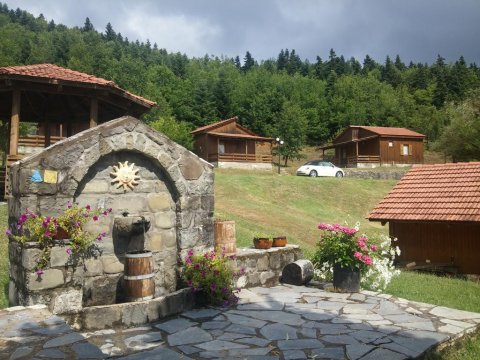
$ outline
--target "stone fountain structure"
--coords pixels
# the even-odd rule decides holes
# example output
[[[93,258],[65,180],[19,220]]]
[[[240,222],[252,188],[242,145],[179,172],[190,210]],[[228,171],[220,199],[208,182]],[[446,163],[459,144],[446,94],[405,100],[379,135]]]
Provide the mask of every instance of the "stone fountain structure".
[[[107,235],[98,245],[101,252],[99,256],[92,256],[73,264],[63,247],[53,247],[49,265],[40,279],[35,273],[36,259],[41,251],[32,244],[22,245],[14,241],[9,243],[10,269],[10,305],[47,304],[54,313],[78,313],[89,307],[99,307],[124,302],[122,283],[125,251],[145,248],[153,252],[155,291],[154,297],[159,298],[178,293],[179,285],[178,271],[182,259],[190,248],[201,251],[213,245],[214,176],[212,166],[192,153],[138,120],[127,116],[103,124],[57,143],[14,164],[10,171],[11,195],[9,202],[9,224],[14,223],[27,208],[44,215],[59,215],[67,206],[68,202],[113,209],[110,215],[100,221],[90,224],[88,230],[97,233],[105,231]],[[45,174],[48,170],[50,181],[34,182],[31,177],[35,173]]]

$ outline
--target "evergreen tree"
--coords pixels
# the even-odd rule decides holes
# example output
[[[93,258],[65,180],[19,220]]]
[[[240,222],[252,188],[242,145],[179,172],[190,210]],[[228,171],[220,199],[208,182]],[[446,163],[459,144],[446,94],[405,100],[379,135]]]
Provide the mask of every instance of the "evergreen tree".
[[[242,70],[245,72],[249,71],[255,65],[255,61],[249,51],[247,51],[245,56],[244,59],[244,63],[242,67]]]
[[[241,68],[241,64],[239,56],[238,55],[235,57],[234,64],[235,62],[235,66],[239,71]]]
[[[277,69],[280,71],[285,69],[287,65],[288,61],[288,60],[285,55],[285,53],[283,49],[282,48],[277,58]],[[288,49],[287,50],[288,52]]]
[[[88,16],[85,20],[85,22],[83,28],[80,30],[83,32],[93,31],[95,30],[93,25],[90,20]]]
[[[365,74],[367,74],[378,67],[378,64],[367,54],[363,62],[363,67],[362,72]]]
[[[108,22],[106,27],[105,34],[105,39],[108,41],[112,41],[116,39],[116,34],[110,22]],[[138,40],[137,41],[138,43]]]

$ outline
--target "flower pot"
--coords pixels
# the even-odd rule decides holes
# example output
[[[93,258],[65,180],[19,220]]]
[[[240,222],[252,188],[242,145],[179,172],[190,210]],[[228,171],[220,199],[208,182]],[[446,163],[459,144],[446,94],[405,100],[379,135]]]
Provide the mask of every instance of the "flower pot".
[[[195,306],[198,307],[204,307],[211,304],[210,303],[210,302],[208,294],[203,290],[200,290],[193,293],[194,294],[194,298]]]
[[[273,238],[273,242],[272,246],[275,247],[285,247],[287,243],[287,239],[286,236],[278,236]]]
[[[272,247],[273,240],[272,240],[268,238],[254,238],[253,241],[254,241],[254,245],[256,249],[268,249]]]
[[[360,269],[344,268],[336,264],[333,269],[333,285],[336,290],[340,292],[360,292]]]
[[[69,239],[69,233],[63,228],[58,226],[57,231],[54,237],[55,240],[60,240]]]

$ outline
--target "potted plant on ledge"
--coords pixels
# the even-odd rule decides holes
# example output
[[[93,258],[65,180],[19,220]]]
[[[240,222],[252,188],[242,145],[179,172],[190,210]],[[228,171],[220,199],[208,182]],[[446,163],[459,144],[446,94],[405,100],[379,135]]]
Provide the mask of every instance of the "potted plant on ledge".
[[[324,232],[317,244],[317,249],[312,260],[316,267],[333,267],[333,285],[335,290],[341,292],[358,292],[360,288],[361,275],[365,273],[374,263],[374,259],[380,257],[379,248],[376,244],[370,244],[366,236],[356,236],[358,229],[336,224],[326,224],[322,223],[317,227]]]
[[[253,240],[254,246],[256,249],[269,249],[272,247],[273,241],[271,236],[267,234],[261,233],[255,233],[254,236]]]

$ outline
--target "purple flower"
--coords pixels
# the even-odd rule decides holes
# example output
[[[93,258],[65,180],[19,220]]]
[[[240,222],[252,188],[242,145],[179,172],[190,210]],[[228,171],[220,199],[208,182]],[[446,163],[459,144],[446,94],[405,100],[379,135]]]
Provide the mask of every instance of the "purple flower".
[[[110,213],[112,212],[112,208],[110,208],[107,210],[109,214]]]
[[[85,208],[88,212],[89,211],[91,210],[91,206],[90,205],[86,205]]]
[[[44,233],[44,236],[47,237],[51,237],[52,235],[52,233],[48,230],[47,229]]]
[[[192,263],[192,261],[190,257],[188,257],[185,259],[185,263],[188,265],[191,265]]]
[[[6,230],[6,234],[8,237],[12,236],[12,231],[9,229]]]
[[[217,286],[216,285],[215,283],[211,283],[210,287],[212,291],[215,291]]]
[[[72,203],[70,202],[68,202],[67,207],[68,209],[72,208]]]
[[[190,258],[191,255],[192,257],[194,253],[193,249],[189,249],[187,253],[187,254]]]
[[[43,220],[42,225],[44,227],[48,227],[49,224],[51,220],[51,217],[49,216],[47,217]]]
[[[93,221],[97,221],[99,219],[97,215],[94,215],[93,217]]]
[[[102,237],[106,237],[107,233],[104,231],[100,234]]]
[[[72,254],[72,250],[69,248],[68,249],[67,247],[66,252],[69,256]]]
[[[37,276],[40,276],[44,274],[44,271],[41,269],[37,269],[35,273],[36,273]]]

